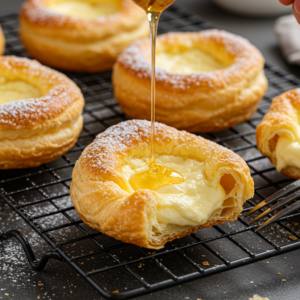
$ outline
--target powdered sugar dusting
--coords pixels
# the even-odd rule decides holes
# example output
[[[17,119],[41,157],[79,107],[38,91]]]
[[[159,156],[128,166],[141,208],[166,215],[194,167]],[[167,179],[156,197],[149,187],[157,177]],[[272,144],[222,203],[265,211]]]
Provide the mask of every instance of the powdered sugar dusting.
[[[136,8],[134,4],[129,0],[122,0],[121,11],[110,15],[102,16],[92,19],[84,19],[77,17],[64,15],[52,10],[48,3],[50,1],[42,0],[28,0],[23,6],[21,14],[31,23],[53,27],[64,28],[83,28],[88,29],[97,28],[97,25],[104,25],[107,23],[112,22],[117,23],[121,21],[123,13],[127,13],[132,11],[133,8],[136,14]]]
[[[135,146],[142,147],[150,147],[151,127],[151,122],[144,120],[133,120],[120,123],[107,129],[107,130],[97,136],[95,140],[83,154],[81,158],[82,166],[88,168],[92,168],[94,172],[99,173],[100,171],[106,173],[116,173],[115,165],[116,161],[115,156],[117,154],[121,154],[131,149]],[[156,142],[169,141],[178,136],[177,130],[160,123],[156,123],[155,128],[155,136]]]
[[[130,158],[132,150],[145,149],[149,149],[149,156],[150,153],[151,122],[143,120],[130,120],[118,124],[109,128],[105,131],[97,136],[93,143],[85,150],[80,158],[80,165],[82,169],[97,175],[106,174],[115,178],[124,178],[120,162],[120,159],[123,160],[122,156]],[[187,150],[191,149],[191,153],[201,151],[202,155],[206,156],[206,165],[213,164],[228,165],[228,163],[236,166],[242,172],[249,173],[249,170],[244,161],[230,150],[211,142],[184,131],[179,131],[174,128],[168,126],[160,123],[156,123],[155,128],[155,145],[164,147],[174,141],[173,148],[184,146]],[[175,155],[172,149],[170,154]],[[192,159],[198,159],[194,155]],[[218,160],[214,159],[217,154]],[[126,163],[124,160],[122,163]]]
[[[11,57],[0,57],[0,70],[2,75],[14,78],[26,78],[29,82],[32,81],[36,84],[45,87],[49,90],[47,94],[40,98],[36,98],[14,101],[1,105],[0,106],[0,126],[9,127],[16,129],[35,125],[61,113],[73,102],[77,100],[81,95],[79,90],[73,82],[63,75],[55,71],[41,65],[38,62],[23,58],[18,58],[13,56]]]
[[[52,85],[57,83],[58,76],[66,78],[65,76],[47,67],[43,66],[37,61],[19,57],[13,56],[6,56],[0,58],[0,67],[2,70],[1,76],[4,71],[8,71],[11,74],[17,76],[21,70],[25,70],[27,79],[32,79],[37,76],[48,83],[48,84]]]
[[[217,70],[212,72],[198,72],[191,74],[181,74],[168,71],[159,67],[156,68],[156,79],[158,83],[171,85],[174,89],[185,90],[195,86],[206,86],[211,87],[217,85],[222,87],[230,82],[234,76],[237,80],[252,68],[257,68],[262,69],[263,65],[263,59],[258,50],[243,38],[227,32],[218,30],[205,30],[207,31],[192,33],[169,33],[158,37],[158,44],[167,42],[175,47],[179,44],[188,47],[192,47],[195,41],[201,41],[201,43],[208,43],[215,42],[226,53],[234,57],[233,62],[230,66],[221,70]],[[119,56],[118,61],[121,64],[128,70],[141,78],[151,78],[150,49],[149,39],[144,39],[134,43],[130,46]]]

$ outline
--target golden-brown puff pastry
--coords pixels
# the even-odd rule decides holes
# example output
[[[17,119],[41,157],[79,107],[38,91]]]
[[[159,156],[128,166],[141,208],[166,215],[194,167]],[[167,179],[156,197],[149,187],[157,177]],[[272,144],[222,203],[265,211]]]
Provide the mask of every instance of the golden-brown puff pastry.
[[[141,189],[134,191],[129,183],[130,175],[146,166],[150,155],[150,139],[151,125],[150,121],[132,120],[121,123],[110,128],[98,135],[94,142],[86,148],[74,167],[70,192],[75,208],[84,222],[90,226],[108,235],[127,243],[135,244],[146,248],[159,249],[167,242],[194,232],[201,228],[206,228],[222,222],[234,221],[242,210],[243,203],[253,195],[253,182],[247,165],[240,157],[229,150],[212,142],[184,131],[180,131],[160,123],[156,124],[156,134],[155,143],[156,161],[162,162],[182,173],[186,182],[176,185],[169,185],[156,190]]]
[[[5,48],[5,38],[3,33],[2,30],[1,25],[0,28],[0,54],[1,56],[4,52]]]
[[[281,172],[291,178],[300,179],[300,136],[299,125],[300,103],[300,89],[296,89],[284,93],[277,97],[273,100],[268,113],[264,117],[261,123],[257,127],[256,132],[257,146],[261,153],[270,159],[271,163],[275,166],[278,172]]]
[[[245,39],[223,31],[215,30],[206,30],[202,32],[184,33],[171,33],[159,36],[157,42],[156,100],[156,120],[171,126],[193,132],[208,132],[221,130],[235,125],[249,118],[256,110],[261,99],[267,89],[267,81],[263,71],[264,59],[258,50]],[[114,67],[113,78],[115,97],[126,114],[132,118],[150,120],[150,84],[151,78],[150,55],[150,39],[144,39],[129,46],[119,57]]]
[[[76,71],[97,72],[111,69],[117,57],[131,42],[148,35],[149,31],[149,27],[145,12],[130,0],[75,1],[59,0],[27,0],[22,8],[20,16],[20,37],[26,49],[32,57],[49,66],[65,70]]]
[[[0,169],[22,168],[38,166],[56,159],[73,147],[82,128],[83,124],[82,111],[84,104],[83,97],[78,87],[64,75],[41,65],[38,62],[23,58],[19,58],[11,56],[0,57]]]

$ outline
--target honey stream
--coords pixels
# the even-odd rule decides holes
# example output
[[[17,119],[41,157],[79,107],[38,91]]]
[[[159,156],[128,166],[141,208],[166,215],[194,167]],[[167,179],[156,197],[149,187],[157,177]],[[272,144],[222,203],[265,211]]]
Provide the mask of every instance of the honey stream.
[[[164,166],[155,163],[154,141],[155,137],[155,66],[156,44],[157,30],[160,14],[176,0],[133,0],[134,2],[145,10],[147,14],[150,26],[151,52],[151,64],[152,68],[151,81],[151,147],[149,167],[148,169],[142,172],[132,175],[129,181],[134,190],[143,189],[148,189],[155,190],[163,186],[173,184],[179,184],[185,181],[184,180],[183,176],[174,169]]]

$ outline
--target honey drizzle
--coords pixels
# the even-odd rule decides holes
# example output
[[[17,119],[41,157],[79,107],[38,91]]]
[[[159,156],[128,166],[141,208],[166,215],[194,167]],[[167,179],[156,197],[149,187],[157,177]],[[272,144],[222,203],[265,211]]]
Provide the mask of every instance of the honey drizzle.
[[[175,170],[171,168],[156,164],[155,163],[154,141],[155,137],[155,67],[156,45],[157,29],[160,16],[163,10],[173,3],[176,0],[132,0],[145,10],[147,14],[150,26],[151,52],[151,66],[152,64],[151,73],[151,128],[150,159],[148,169],[142,172],[132,175],[129,181],[134,190],[143,189],[148,189],[155,190],[163,186],[173,184],[179,184],[185,181],[184,180],[183,176]]]
[[[150,12],[147,14],[150,26],[151,51],[151,146],[150,159],[149,166],[150,168],[155,166],[155,155],[154,148],[155,128],[155,98],[156,100],[155,89],[156,84],[155,77],[155,72],[156,50],[156,42],[157,30],[159,18],[161,13],[157,12]],[[153,3],[154,0],[152,0]]]

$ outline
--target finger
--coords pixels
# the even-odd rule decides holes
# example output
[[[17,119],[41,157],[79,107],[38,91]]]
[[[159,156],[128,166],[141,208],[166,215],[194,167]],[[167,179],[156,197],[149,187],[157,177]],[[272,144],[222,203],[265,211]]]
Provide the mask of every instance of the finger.
[[[294,1],[295,0],[279,0],[280,3],[287,6],[292,4]]]
[[[297,14],[300,14],[300,0],[295,0],[294,5],[295,10],[299,13]]]
[[[294,4],[293,7],[293,13],[295,17],[299,24],[300,24],[300,14],[296,11],[295,6]]]

